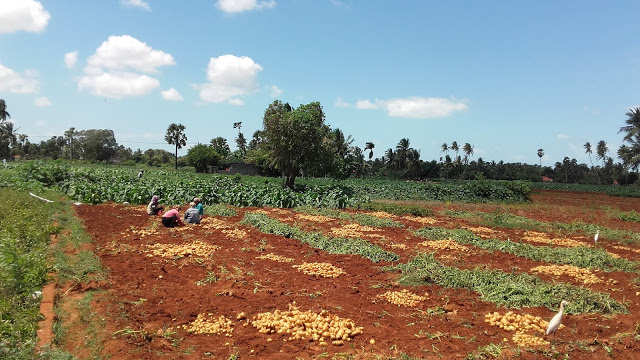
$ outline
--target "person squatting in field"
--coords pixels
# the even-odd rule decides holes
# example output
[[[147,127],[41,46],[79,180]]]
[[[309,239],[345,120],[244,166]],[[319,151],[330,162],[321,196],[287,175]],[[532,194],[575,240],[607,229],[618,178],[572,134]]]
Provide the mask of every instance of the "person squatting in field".
[[[204,214],[203,206],[200,199],[197,197],[196,196],[193,200],[193,201],[196,205],[196,209],[198,210],[198,215],[199,213],[200,218],[202,218]]]
[[[200,215],[195,202],[191,202],[189,207],[186,211],[184,217],[184,221],[185,223],[194,224],[200,224]]]
[[[161,220],[163,225],[166,227],[171,228],[178,226],[183,226],[185,225],[181,218],[179,213],[180,207],[181,206],[176,205],[172,207],[172,209],[164,213]]]
[[[147,211],[148,215],[156,215],[165,208],[158,204],[159,199],[157,195],[153,195],[153,196],[150,202],[147,207]]]

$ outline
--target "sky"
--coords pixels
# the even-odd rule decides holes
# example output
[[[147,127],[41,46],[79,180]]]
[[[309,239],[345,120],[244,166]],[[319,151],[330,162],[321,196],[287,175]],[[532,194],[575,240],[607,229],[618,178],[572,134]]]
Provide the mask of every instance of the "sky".
[[[275,99],[296,106],[316,101],[322,104],[327,124],[353,137],[355,145],[364,148],[366,142],[373,142],[375,158],[406,137],[425,161],[440,160],[442,143],[473,144],[473,159],[552,165],[566,157],[590,164],[584,145],[588,140],[593,146],[605,139],[614,161],[623,136],[618,133],[630,108],[640,106],[640,1],[542,0],[456,0],[448,1],[414,0],[205,0],[180,2],[161,0],[0,0],[0,98],[4,99],[15,127],[35,143],[63,134],[67,129],[113,129],[117,142],[133,150],[155,148],[174,150],[163,138],[170,123],[184,124],[188,144],[177,153],[184,156],[190,147],[222,135],[234,149],[237,132],[232,123],[242,122],[241,132],[250,140],[254,131],[261,130],[264,111]],[[536,150],[544,148],[545,156],[539,160]]]

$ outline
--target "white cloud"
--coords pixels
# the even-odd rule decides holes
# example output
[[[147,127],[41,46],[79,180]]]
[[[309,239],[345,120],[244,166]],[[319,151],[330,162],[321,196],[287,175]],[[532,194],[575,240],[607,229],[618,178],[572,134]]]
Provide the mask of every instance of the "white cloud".
[[[263,1],[255,0],[218,0],[216,4],[217,7],[224,12],[231,13],[237,13],[254,10],[259,10],[265,8],[271,8],[277,5],[274,0]]]
[[[48,98],[44,97],[40,97],[35,99],[34,104],[39,107],[47,107],[52,105],[51,101]]]
[[[211,58],[207,70],[207,75],[208,83],[198,86],[200,93],[200,97],[203,101],[216,103],[227,102],[233,105],[242,105],[244,102],[239,98],[254,92],[258,89],[258,73],[264,69],[250,58],[245,56],[239,57],[232,55],[223,55],[217,58]]]
[[[344,108],[352,107],[350,106],[352,105],[346,102],[341,98],[337,98],[334,104],[335,107]]]
[[[151,11],[151,9],[149,3],[143,0],[121,0],[120,2],[122,6],[129,7],[135,7],[140,8],[147,11]]]
[[[40,2],[32,0],[11,0],[9,1],[4,1],[0,7],[0,33],[13,33],[18,31],[41,32],[48,24],[50,17],[49,12],[45,10]]]
[[[170,88],[170,89],[161,92],[161,96],[166,100],[173,101],[181,101],[184,99],[183,98],[179,92],[174,88]]]
[[[556,136],[557,139],[563,141],[561,140],[565,140],[569,139],[569,136],[567,135],[562,133],[558,133]]]
[[[272,98],[276,98],[280,96],[283,92],[278,86],[274,85],[271,88],[270,95]]]
[[[69,52],[65,54],[64,59],[65,65],[70,69],[74,67],[77,62],[78,58],[78,52],[77,50],[75,51]]]
[[[0,64],[0,92],[7,91],[13,93],[22,93],[20,94],[36,93],[39,91],[40,85],[38,80],[34,79],[36,74],[33,70],[28,70],[22,75]]]
[[[144,75],[128,72],[121,72],[109,73],[105,72],[99,75],[84,76],[80,78],[78,85],[80,90],[86,90],[95,95],[118,99],[127,96],[139,96],[147,94],[161,85],[157,79]]]
[[[343,1],[337,0],[330,0],[329,2],[336,7],[341,8],[347,9],[350,8],[350,5]]]
[[[94,54],[89,57],[85,69],[85,75],[80,78],[78,84],[79,89],[86,89],[93,94],[114,98],[121,98],[125,96],[136,96],[145,95],[159,86],[159,80],[139,73],[158,73],[157,67],[175,65],[173,56],[162,51],[154,50],[146,44],[128,35],[122,36],[111,36],[99,46]]]
[[[390,117],[415,118],[425,119],[430,118],[439,118],[449,116],[455,112],[464,111],[468,109],[467,101],[454,99],[440,98],[407,97],[409,98],[395,98],[388,100],[382,100],[376,99],[375,103],[368,100],[358,100],[355,106],[359,109],[379,109],[386,110]]]

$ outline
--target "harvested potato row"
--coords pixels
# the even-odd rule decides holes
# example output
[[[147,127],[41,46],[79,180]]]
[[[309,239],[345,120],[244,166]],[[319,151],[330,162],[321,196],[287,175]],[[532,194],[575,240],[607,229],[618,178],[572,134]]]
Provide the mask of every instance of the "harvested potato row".
[[[356,231],[352,229],[349,229],[342,227],[331,228],[331,232],[334,236],[339,237],[356,238],[360,238],[364,237],[364,233],[362,232]]]
[[[386,212],[382,211],[378,211],[376,212],[366,213],[369,215],[381,218],[393,219],[395,216]]]
[[[524,237],[523,235],[523,240],[542,243],[554,245],[564,246],[571,247],[585,246],[584,243],[576,240],[568,239],[554,238],[550,238],[548,234],[532,231],[527,231]]]
[[[512,336],[512,341],[518,345],[525,347],[533,346],[550,345],[549,341],[544,340],[544,339],[537,336],[519,333],[517,333]]]
[[[400,306],[406,306],[413,307],[417,305],[421,302],[427,299],[427,297],[418,295],[411,292],[405,289],[399,291],[388,291],[383,294],[377,295],[378,298],[382,298],[393,304]]]
[[[510,311],[502,315],[499,312],[489,313],[485,315],[485,322],[486,322],[494,326],[498,326],[503,329],[509,331],[514,331],[517,333],[523,334],[529,331],[539,332],[544,334],[549,322],[539,317],[528,314],[520,315]],[[561,329],[565,325],[560,325]]]
[[[628,246],[624,246],[614,245],[613,248],[620,250],[635,252],[636,253],[640,253],[640,249],[634,248],[632,248]]]
[[[474,227],[468,226],[470,227],[465,227],[463,228],[474,233],[480,236],[490,237],[491,236],[495,236],[496,234],[500,234],[501,232],[494,229],[489,228],[480,226],[478,227]]]
[[[461,245],[451,239],[445,240],[423,241],[420,245],[439,250],[451,250],[466,251],[470,250],[466,247]]]
[[[167,257],[186,256],[195,255],[205,257],[210,256],[220,248],[215,245],[210,245],[197,240],[189,244],[175,245],[177,244],[160,244],[146,245],[151,250],[147,250],[148,257],[158,256]]]
[[[302,340],[317,341],[321,345],[326,345],[330,342],[335,345],[341,345],[349,341],[354,337],[363,333],[363,327],[357,327],[353,320],[341,318],[335,315],[331,316],[326,310],[316,313],[309,311],[300,311],[294,303],[289,305],[289,311],[284,311],[276,310],[273,312],[267,312],[256,315],[251,323],[260,333],[271,334],[276,333],[289,335],[288,340]]]
[[[589,270],[570,265],[554,265],[544,266],[540,265],[531,269],[532,271],[552,275],[560,276],[565,274],[573,277],[587,285],[598,283],[603,281],[595,275]]]
[[[336,267],[329,263],[306,263],[306,262],[301,265],[295,265],[291,266],[298,269],[297,270],[309,275],[325,277],[335,278],[339,276],[344,273],[343,269]]]
[[[362,225],[354,223],[349,223],[351,224],[346,224],[342,227],[344,228],[362,232],[373,232],[378,231],[381,229],[375,227],[367,226]]]
[[[392,243],[388,244],[389,247],[394,248],[406,249],[408,248],[406,244],[396,243]]]
[[[381,229],[368,226],[364,226],[357,224],[349,224],[341,227],[332,228],[331,231],[333,235],[338,237],[359,238],[367,237],[374,238],[382,238],[385,237],[381,234],[372,233]]]
[[[230,230],[222,230],[222,231],[227,237],[241,239],[245,239],[248,237],[248,233],[245,231],[241,229],[234,229]]]
[[[209,314],[200,313],[197,317],[189,326],[183,324],[183,328],[189,333],[200,334],[224,334],[229,337],[231,336],[234,330],[232,326],[232,321],[224,316],[215,317],[214,314],[208,313]]]
[[[335,220],[333,218],[321,215],[301,214],[296,214],[296,217],[300,219],[309,221],[318,222],[327,222]]]
[[[155,229],[146,229],[136,230],[134,229],[130,231],[132,232],[132,233],[141,237],[142,237],[150,235],[155,235],[160,233]]]
[[[227,229],[231,227],[233,226],[224,221],[216,218],[208,217],[206,217],[201,220],[201,224],[203,228],[208,229]]]
[[[295,259],[285,257],[280,255],[272,254],[274,253],[271,253],[263,255],[256,257],[259,259],[266,259],[275,261],[280,262],[293,262],[294,260]]]
[[[433,218],[429,217],[423,217],[408,215],[406,215],[401,218],[410,221],[420,222],[418,223],[433,225],[439,223],[439,221]]]

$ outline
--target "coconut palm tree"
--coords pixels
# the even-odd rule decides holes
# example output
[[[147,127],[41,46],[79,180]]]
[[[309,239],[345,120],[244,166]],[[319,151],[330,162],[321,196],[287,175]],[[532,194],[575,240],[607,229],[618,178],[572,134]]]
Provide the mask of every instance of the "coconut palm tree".
[[[395,155],[393,149],[389,148],[385,151],[384,159],[385,165],[390,168],[391,168],[395,158]]]
[[[627,118],[625,121],[625,126],[621,127],[618,133],[622,132],[626,134],[625,135],[622,141],[628,141],[634,138],[640,138],[640,106],[635,108],[631,109],[626,114]]]
[[[606,141],[602,140],[600,140],[597,145],[596,150],[596,159],[601,160],[602,160],[604,168],[605,164],[607,158],[606,154],[607,154],[609,150]]]
[[[406,167],[408,152],[410,148],[410,142],[408,138],[402,138],[397,145],[396,148],[395,156],[397,164],[399,170],[405,169]]]
[[[450,150],[455,151],[456,155],[457,158],[458,154],[459,148],[457,141],[453,141],[450,147]]]
[[[168,128],[165,136],[165,140],[169,144],[175,145],[175,168],[177,171],[177,160],[178,158],[177,153],[178,149],[179,149],[186,145],[187,138],[185,134],[184,135],[185,126],[181,124],[171,123]]]
[[[6,103],[4,99],[0,99],[0,122],[4,121],[8,118],[9,120],[11,117],[11,116],[6,110],[7,108]]]
[[[236,145],[238,149],[242,154],[246,153],[247,143],[246,139],[243,134],[244,133],[239,132],[239,133],[236,139],[235,138]]]
[[[445,153],[445,155],[448,155],[449,148],[447,143],[446,142],[441,145],[441,151]]]
[[[369,156],[369,160],[372,159],[373,155],[373,149],[375,146],[375,144],[371,142],[366,142],[365,148],[364,149],[365,151],[368,150],[370,151]]]
[[[595,170],[592,160],[591,153],[592,155],[592,147],[590,143],[590,142],[587,141],[584,145],[585,151],[585,153],[589,155],[590,161],[593,169]],[[600,180],[599,175],[597,171],[595,171],[598,179],[598,183],[600,183]]]

